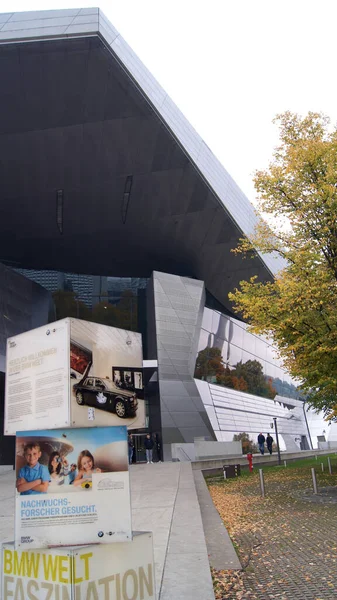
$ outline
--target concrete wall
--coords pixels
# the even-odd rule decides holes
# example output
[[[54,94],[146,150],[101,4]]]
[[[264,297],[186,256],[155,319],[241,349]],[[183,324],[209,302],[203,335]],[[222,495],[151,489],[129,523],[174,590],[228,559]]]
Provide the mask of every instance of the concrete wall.
[[[207,459],[192,461],[192,469],[196,470],[200,469],[204,471],[217,469],[221,471],[224,464],[229,465],[239,464],[244,467],[248,467],[247,456],[237,456],[235,457],[228,457],[220,459]],[[288,461],[306,458],[309,458],[317,456],[318,458],[336,453],[334,450],[319,450],[315,449],[313,450],[307,450],[296,452],[281,452],[281,463],[284,468],[283,462],[284,460]],[[276,452],[271,455],[267,454],[263,455],[257,454],[253,454],[253,465],[256,470],[259,466],[268,465],[273,465],[278,463],[278,456]]]
[[[193,443],[188,443],[182,444],[176,443],[171,445],[171,452],[173,461],[188,462],[194,461],[196,459],[195,454],[195,447]]]
[[[318,449],[321,450],[332,450],[336,449],[337,451],[337,441],[330,441],[332,442],[327,441],[325,442],[318,442]]]
[[[236,442],[217,442],[199,441],[194,442],[196,460],[200,459],[209,458],[217,458],[224,457],[230,455],[242,455],[242,445],[240,441]]]
[[[171,445],[172,460],[180,461],[182,462],[209,459],[223,459],[229,456],[242,456],[242,449],[241,442],[217,442],[196,440],[194,443],[181,443],[183,444],[176,443]]]

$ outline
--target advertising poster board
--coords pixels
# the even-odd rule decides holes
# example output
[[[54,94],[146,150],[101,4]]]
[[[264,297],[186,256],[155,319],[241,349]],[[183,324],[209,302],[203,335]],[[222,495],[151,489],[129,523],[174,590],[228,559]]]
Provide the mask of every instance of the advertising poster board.
[[[70,547],[62,549],[15,550],[13,543],[4,544],[2,548],[2,564],[1,599],[6,600],[49,600],[156,600],[154,572],[152,533],[136,533],[131,543]]]
[[[9,338],[7,342],[5,412],[4,435],[15,435],[18,430],[31,430],[54,429],[67,427],[114,426],[122,425],[134,429],[143,428],[145,424],[145,408],[142,365],[143,363],[141,334],[76,319],[65,319],[55,323]]]
[[[17,432],[16,441],[16,469],[15,544],[17,548],[42,548],[54,546],[81,544],[99,543],[106,544],[131,540],[131,514],[128,464],[127,431],[126,426],[112,427]]]
[[[43,429],[70,426],[70,416],[68,395],[70,371],[69,360],[70,323],[67,319],[45,326],[41,327],[8,339],[6,357],[5,417],[5,424],[4,431],[5,435],[15,435],[17,430],[38,428]]]
[[[80,427],[112,425],[125,425],[130,428],[135,429],[145,427],[145,407],[143,387],[143,373],[142,368],[143,362],[141,334],[85,321],[71,319],[70,334],[70,402],[71,422],[73,427]]]

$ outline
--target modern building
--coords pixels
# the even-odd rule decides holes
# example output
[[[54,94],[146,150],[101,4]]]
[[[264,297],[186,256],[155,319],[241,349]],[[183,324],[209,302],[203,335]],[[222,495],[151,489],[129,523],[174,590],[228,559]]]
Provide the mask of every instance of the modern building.
[[[126,324],[134,325],[134,313],[137,309],[137,326],[144,338],[144,359],[158,361],[157,381],[149,400],[149,428],[161,438],[166,458],[170,456],[170,443],[192,442],[196,437],[222,440],[247,431],[253,438],[277,416],[285,448],[308,447],[312,444],[302,401],[296,397],[295,387],[272,354],[270,343],[246,332],[246,326],[233,316],[228,294],[240,281],[256,274],[262,281],[270,280],[283,263],[276,256],[256,254],[249,262],[231,252],[241,237],[251,235],[257,218],[251,204],[193,128],[99,9],[94,8],[0,14],[0,152],[1,184],[0,259],[7,265],[36,274],[54,273],[64,288],[66,280],[98,319],[111,324],[116,315],[116,304]],[[223,382],[194,380],[195,360],[200,350],[218,348],[229,371]],[[270,393],[251,386],[242,373],[242,364],[256,359]],[[88,288],[75,287],[76,279],[85,282]],[[137,298],[136,306],[126,288]]]

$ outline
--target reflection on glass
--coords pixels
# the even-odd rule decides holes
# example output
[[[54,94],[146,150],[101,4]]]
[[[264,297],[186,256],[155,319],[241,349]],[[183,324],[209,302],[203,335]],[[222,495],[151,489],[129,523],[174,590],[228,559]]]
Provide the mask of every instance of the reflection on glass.
[[[235,345],[230,345],[230,357],[228,362],[229,366],[233,367],[234,368],[237,363],[242,360],[242,348]]]
[[[50,322],[68,317],[72,317],[130,330],[139,331],[138,316],[138,297],[140,291],[146,288],[149,279],[128,277],[124,278],[106,276],[88,275],[64,272],[41,270],[16,269],[20,274],[34,281],[52,293],[53,303],[49,316]]]
[[[240,433],[237,433],[233,435],[233,441],[240,441],[242,446],[242,452],[243,454],[252,453],[257,453],[258,449],[257,445],[253,439],[248,433],[244,432]]]
[[[266,361],[267,351],[267,345],[264,340],[259,338],[255,335],[255,354],[258,359],[262,362]]]
[[[214,337],[215,341],[215,345],[219,346],[218,345],[218,340],[223,340],[227,339],[228,320],[222,315],[218,314],[218,318],[216,319],[214,318],[212,322],[213,326]]]
[[[233,331],[231,342],[232,343],[237,346],[241,348],[246,347],[246,345],[244,342],[244,336],[246,333],[240,325],[236,323],[232,323]]]
[[[212,325],[213,311],[207,308],[205,308],[203,313],[202,328],[210,332],[212,331]]]
[[[204,312],[204,319],[203,324],[207,324],[209,329],[202,329],[199,342],[199,352],[196,360],[195,377],[220,385],[265,398],[274,399],[277,395],[292,398],[299,398],[299,393],[297,387],[289,375],[280,366],[281,362],[275,349],[271,346],[270,341],[252,334],[246,331],[246,325],[239,322],[232,318],[206,308]]]
[[[211,331],[217,336],[219,333],[222,338],[221,331],[223,329],[222,324],[223,318],[222,320],[223,315],[214,311],[212,311],[212,327]]]
[[[209,337],[210,336],[209,332],[203,329],[201,329],[198,347],[198,352],[207,346],[212,345],[208,342],[210,342]]]

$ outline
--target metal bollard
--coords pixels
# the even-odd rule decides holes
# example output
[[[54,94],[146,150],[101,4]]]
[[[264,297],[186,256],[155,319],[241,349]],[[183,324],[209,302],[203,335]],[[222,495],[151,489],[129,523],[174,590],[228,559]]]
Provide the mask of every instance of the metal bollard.
[[[329,456],[327,459],[328,464],[329,474],[332,475],[332,470],[330,458]]]
[[[288,461],[284,460],[284,467],[287,467],[287,462]]]
[[[313,468],[311,468],[312,477],[313,485],[314,494],[316,494],[318,493],[317,484],[315,469]]]
[[[263,470],[261,469],[259,469],[260,486],[261,494],[262,497],[265,497],[265,492],[264,479]]]
[[[321,469],[323,473],[324,471],[324,463],[321,463]]]

